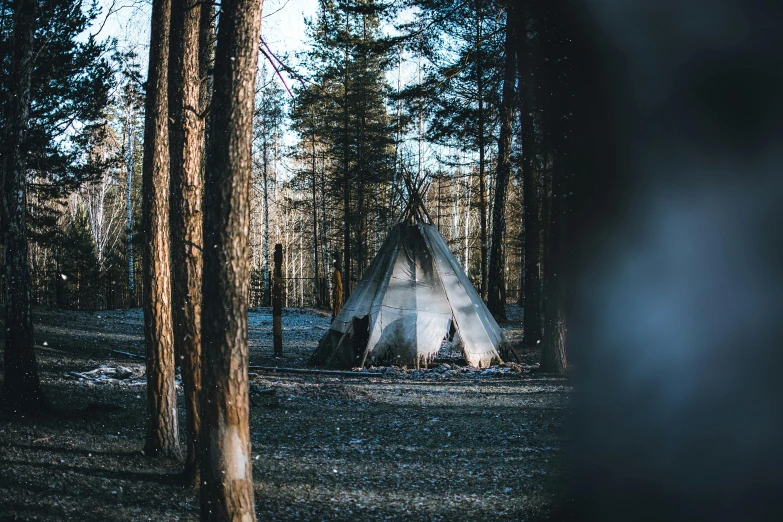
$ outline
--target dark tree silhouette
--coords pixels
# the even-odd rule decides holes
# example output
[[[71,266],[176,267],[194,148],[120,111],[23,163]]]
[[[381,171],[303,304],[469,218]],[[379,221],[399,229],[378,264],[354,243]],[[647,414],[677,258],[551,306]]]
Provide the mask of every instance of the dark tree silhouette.
[[[516,68],[516,33],[518,29],[517,8],[512,0],[507,6],[506,23],[504,77],[503,84],[502,103],[500,107],[500,131],[493,210],[492,235],[488,281],[488,308],[497,319],[506,319],[505,304],[506,299],[505,282],[505,263],[506,259],[504,245],[506,204],[511,171],[511,153],[513,133]]]
[[[2,165],[3,210],[1,223],[4,229],[6,293],[4,372],[2,399],[4,409],[12,411],[33,411],[48,408],[48,403],[41,388],[33,346],[33,332],[30,273],[28,263],[28,251],[26,221],[27,203],[26,178],[26,142],[31,99],[31,84],[34,56],[34,34],[38,2],[34,0],[16,0],[13,4],[12,76],[14,80],[10,98],[6,106],[6,121]]]

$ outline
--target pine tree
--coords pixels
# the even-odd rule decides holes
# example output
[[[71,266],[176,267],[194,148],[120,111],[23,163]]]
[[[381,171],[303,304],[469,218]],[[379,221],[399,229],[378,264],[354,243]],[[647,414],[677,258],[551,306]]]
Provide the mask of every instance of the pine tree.
[[[345,300],[350,295],[352,279],[359,278],[371,258],[367,238],[368,216],[377,215],[388,204],[379,188],[387,184],[393,174],[393,127],[385,105],[390,92],[383,73],[389,65],[389,46],[380,33],[380,23],[389,10],[389,5],[375,1],[345,0],[337,2],[322,0],[316,20],[310,22],[311,50],[303,57],[307,67],[312,73],[306,90],[299,91],[294,116],[295,127],[300,133],[302,148],[306,148],[314,133],[319,137],[326,154],[326,174],[329,179],[325,196],[335,206],[340,206],[342,211],[343,290]],[[307,123],[314,112],[320,116],[315,122]]]
[[[262,2],[254,0],[224,0],[221,4],[214,72],[214,84],[205,175],[204,214],[204,258],[202,336],[204,351],[202,400],[201,519],[205,521],[255,520],[252,469],[250,457],[247,321],[250,275],[249,243],[253,114]]]
[[[169,213],[168,71],[171,0],[153,0],[149,67],[146,96],[143,172],[143,207],[145,243],[143,268],[147,387],[147,432],[144,450],[147,455],[155,457],[179,457],[176,393],[174,380],[175,362],[172,327],[169,228]]]
[[[91,153],[91,134],[104,125],[114,79],[110,59],[113,44],[111,40],[99,42],[85,31],[100,13],[96,3],[86,7],[75,0],[44,0],[35,3],[35,15],[32,30],[34,57],[31,61],[29,103],[26,111],[25,152],[26,212],[25,233],[33,262],[32,299],[53,299],[48,290],[57,286],[51,253],[57,248],[66,196],[106,170],[98,167]],[[3,23],[0,30],[0,136],[5,136],[10,130],[11,105],[19,98],[10,91],[19,87],[19,72],[13,70],[15,45],[13,35],[13,10],[27,3],[3,2],[0,8]],[[7,229],[0,217],[0,230]]]
[[[542,39],[544,43],[546,65],[543,69],[543,80],[547,87],[541,103],[543,115],[542,122],[544,147],[551,158],[550,174],[551,192],[548,196],[552,204],[546,214],[547,226],[546,242],[544,251],[543,302],[543,330],[541,364],[542,371],[560,374],[567,372],[567,305],[568,301],[566,279],[568,252],[566,248],[569,243],[569,197],[572,174],[573,140],[571,125],[572,113],[572,86],[573,68],[570,59],[573,52],[571,21],[568,16],[568,8],[562,0],[542,6],[540,15]]]
[[[518,40],[517,56],[519,79],[519,113],[521,131],[522,157],[522,177],[524,214],[522,280],[524,286],[521,303],[524,309],[523,326],[525,345],[534,346],[540,342],[542,333],[541,318],[541,278],[542,268],[541,249],[542,241],[541,210],[544,193],[542,182],[543,171],[548,165],[547,153],[542,145],[540,107],[543,89],[536,50],[540,45],[540,37],[538,27],[541,22],[540,12],[531,9],[519,24],[526,29]],[[527,31],[530,26],[533,30]]]
[[[422,10],[422,19],[417,24],[422,38],[429,40],[423,47],[435,67],[427,74],[422,83],[402,92],[405,97],[420,98],[429,120],[428,138],[435,143],[477,153],[478,157],[476,172],[478,184],[479,241],[481,254],[479,262],[479,293],[486,299],[489,256],[488,227],[488,153],[497,125],[503,66],[498,60],[504,55],[501,34],[496,23],[500,10],[495,0],[420,0],[412,2]]]
[[[97,171],[84,167],[83,147],[78,143],[91,128],[104,122],[114,81],[111,59],[113,44],[111,40],[99,42],[86,31],[101,12],[96,4],[84,9],[78,0],[44,0],[37,3],[34,37],[35,59],[32,64],[30,102],[27,137],[29,145],[27,155],[30,201],[39,203],[29,213],[31,220],[27,225],[33,240],[51,238],[47,231],[56,225],[57,217],[44,203],[67,195],[87,181]],[[0,66],[3,81],[0,81],[0,103],[5,104],[10,98],[8,90],[16,81],[10,81],[14,74],[8,69],[11,62],[10,38],[5,35],[0,42]],[[0,115],[0,129],[5,127],[5,110]],[[14,3],[2,3],[4,10],[9,10]]]
[[[68,217],[66,226],[56,251],[56,256],[61,282],[59,306],[81,310],[90,310],[96,307],[96,298],[100,293],[100,267],[95,243],[92,235],[87,212],[83,204],[77,200],[73,215]]]
[[[201,335],[202,231],[202,200],[201,164],[203,147],[203,120],[198,112],[200,91],[199,72],[199,53],[200,5],[190,0],[172,0],[168,92],[169,105],[170,169],[171,200],[170,211],[172,270],[172,300],[174,347],[181,369],[185,397],[187,450],[185,466],[185,478],[193,485],[198,485],[198,444],[200,425],[198,398],[201,386]]]
[[[4,369],[5,376],[2,391],[2,406],[9,411],[33,411],[48,408],[48,403],[41,388],[33,346],[33,335],[31,285],[27,256],[26,217],[27,208],[26,191],[26,158],[30,145],[28,140],[29,114],[32,95],[32,86],[34,51],[34,32],[37,14],[37,2],[29,0],[16,0],[13,4],[13,32],[10,75],[14,80],[10,98],[4,106],[4,141],[2,167],[2,227],[5,231],[4,244],[5,248],[4,263],[7,289],[6,298]]]
[[[268,307],[271,303],[271,284],[269,266],[269,253],[270,235],[269,226],[271,186],[276,180],[276,173],[275,168],[278,151],[278,141],[283,132],[282,128],[285,108],[284,92],[277,79],[272,73],[268,64],[264,63],[260,71],[260,85],[256,98],[253,139],[254,153],[254,170],[260,178],[258,182],[262,198],[264,229],[261,250],[262,265],[261,269],[263,304]]]

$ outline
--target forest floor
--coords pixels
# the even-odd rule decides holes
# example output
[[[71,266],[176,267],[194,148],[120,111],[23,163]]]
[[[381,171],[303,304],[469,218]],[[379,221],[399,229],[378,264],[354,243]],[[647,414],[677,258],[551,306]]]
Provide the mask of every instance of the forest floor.
[[[565,450],[573,392],[568,380],[531,372],[521,365],[470,372],[452,365],[422,371],[382,368],[382,376],[351,377],[257,371],[251,373],[251,429],[257,520],[319,521],[324,520],[545,520],[557,518],[568,498]],[[145,412],[143,362],[111,350],[143,354],[141,310],[85,312],[35,310],[36,351],[45,391],[57,410],[55,414],[35,417],[0,414],[0,520],[157,521],[198,521],[198,494],[180,485],[178,462],[158,462],[142,455]],[[329,315],[313,310],[284,309],[284,358],[272,358],[271,310],[251,309],[249,325],[251,366],[302,367],[329,325]],[[503,326],[510,341],[520,340],[519,309],[511,307],[511,321]],[[528,367],[539,358],[534,349],[520,354]],[[275,389],[272,402],[263,389]]]

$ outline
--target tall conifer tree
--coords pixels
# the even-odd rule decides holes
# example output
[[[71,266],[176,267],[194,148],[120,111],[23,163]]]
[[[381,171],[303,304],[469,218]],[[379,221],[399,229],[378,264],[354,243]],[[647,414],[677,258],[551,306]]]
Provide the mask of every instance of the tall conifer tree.
[[[248,311],[250,272],[249,234],[252,173],[252,130],[262,2],[255,0],[224,0],[221,6],[214,71],[214,88],[205,174],[204,221],[204,260],[203,299],[206,304],[202,316],[202,335],[204,350],[202,401],[201,518],[205,521],[255,521],[254,498],[250,449],[248,367]]]
[[[201,5],[193,0],[172,0],[168,94],[169,98],[170,174],[171,196],[170,209],[172,272],[172,303],[174,346],[181,370],[185,397],[187,450],[185,465],[186,479],[194,485],[198,484],[198,443],[200,427],[198,396],[201,386],[201,330],[202,234],[202,196],[201,167],[203,147],[203,120],[198,112],[200,92],[199,69],[199,37]]]
[[[177,408],[175,382],[175,360],[172,327],[169,225],[169,185],[168,80],[168,72],[171,0],[153,0],[152,21],[146,103],[143,172],[143,208],[145,243],[143,268],[147,387],[147,432],[144,451],[149,456],[179,457]]]
[[[4,240],[4,263],[7,289],[6,294],[4,373],[2,400],[4,408],[13,411],[34,411],[49,407],[41,388],[33,345],[33,331],[30,272],[28,265],[28,252],[26,222],[27,202],[26,179],[26,160],[28,144],[28,121],[31,101],[34,52],[34,36],[37,14],[37,2],[33,0],[16,0],[13,4],[13,27],[11,76],[14,80],[10,99],[5,105],[3,157],[2,162],[2,227],[5,231]]]

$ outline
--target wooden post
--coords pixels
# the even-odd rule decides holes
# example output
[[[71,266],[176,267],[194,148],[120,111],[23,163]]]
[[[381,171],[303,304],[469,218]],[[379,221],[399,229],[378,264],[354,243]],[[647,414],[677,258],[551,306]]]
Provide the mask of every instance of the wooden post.
[[[273,344],[275,356],[282,356],[282,289],[283,285],[282,268],[283,253],[281,244],[276,244],[274,254],[274,267],[272,296],[273,302]]]

